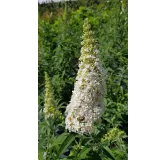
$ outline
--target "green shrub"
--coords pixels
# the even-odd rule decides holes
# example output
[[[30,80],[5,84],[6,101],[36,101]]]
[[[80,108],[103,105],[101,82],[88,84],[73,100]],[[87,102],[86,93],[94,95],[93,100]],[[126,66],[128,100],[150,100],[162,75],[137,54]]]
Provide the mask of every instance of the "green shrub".
[[[127,107],[128,103],[128,28],[127,5],[127,0],[120,1],[112,0],[108,2],[104,0],[97,4],[92,1],[87,5],[87,1],[81,1],[68,3],[66,12],[64,17],[64,3],[60,6],[57,4],[53,7],[45,5],[39,7],[39,34],[38,45],[39,43],[38,68],[39,108],[39,160],[56,160],[60,159],[65,160],[69,159],[74,160],[84,159],[89,160],[109,160],[113,159],[118,160],[127,160],[127,145],[128,123],[128,111]],[[59,121],[57,122],[53,119],[45,120],[43,115],[45,92],[45,77],[44,72],[47,72],[50,78],[50,84],[52,87],[52,93],[55,105],[61,114],[64,115],[65,109],[70,100],[78,68],[78,59],[80,56],[82,28],[84,18],[88,18],[95,34],[94,36],[97,42],[103,67],[106,69],[106,80],[107,92],[104,99],[105,111],[100,122],[100,123],[95,124],[94,131],[90,136],[69,133],[65,130],[64,121]],[[42,16],[46,12],[52,12],[53,16],[43,20]],[[103,140],[106,134],[109,134],[107,142]],[[62,9],[62,14],[57,13]]]

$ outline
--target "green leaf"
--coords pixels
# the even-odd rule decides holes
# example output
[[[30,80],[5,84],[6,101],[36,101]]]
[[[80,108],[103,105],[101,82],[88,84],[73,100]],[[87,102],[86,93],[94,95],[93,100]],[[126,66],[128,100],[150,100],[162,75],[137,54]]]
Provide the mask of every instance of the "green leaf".
[[[83,159],[81,158],[86,158],[86,154],[92,149],[85,147],[80,151],[79,155],[78,153],[78,158]]]
[[[68,133],[64,133],[59,136],[58,137],[56,140],[56,144],[63,144],[61,143],[65,140],[63,139],[67,139],[65,138],[70,134]]]
[[[57,151],[56,144],[57,146],[56,139],[53,135],[49,140],[48,143],[47,150],[51,151],[54,147]]]
[[[75,138],[76,136],[76,134],[68,134],[70,135],[66,137],[60,146],[58,152],[57,151],[58,157],[57,155],[58,159],[60,155],[64,153],[64,152],[69,146]]]
[[[115,160],[115,159],[112,154],[111,150],[107,147],[103,147],[104,154],[108,157],[112,159],[109,160]]]
[[[51,151],[53,150],[51,149],[55,149],[56,153],[59,153],[57,151],[59,150],[60,146],[63,142],[64,140],[68,135],[68,133],[65,133],[61,134],[58,138],[54,137],[51,137],[48,144],[50,144],[48,146],[48,150]]]

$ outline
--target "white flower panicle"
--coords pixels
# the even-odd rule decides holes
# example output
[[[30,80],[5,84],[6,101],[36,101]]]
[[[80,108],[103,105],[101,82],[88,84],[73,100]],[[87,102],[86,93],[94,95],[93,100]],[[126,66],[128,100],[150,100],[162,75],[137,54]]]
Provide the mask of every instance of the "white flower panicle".
[[[102,114],[104,110],[103,100],[105,84],[103,68],[102,68],[98,53],[100,52],[97,48],[95,40],[93,38],[93,32],[91,31],[91,27],[88,21],[88,19],[86,19],[83,26],[83,40],[81,44],[82,44],[80,61],[78,73],[77,75],[73,93],[71,100],[66,110],[66,120],[65,118],[66,127],[69,131],[70,132],[75,132],[81,134],[88,134],[92,133],[93,129],[94,122],[95,122],[100,119]]]

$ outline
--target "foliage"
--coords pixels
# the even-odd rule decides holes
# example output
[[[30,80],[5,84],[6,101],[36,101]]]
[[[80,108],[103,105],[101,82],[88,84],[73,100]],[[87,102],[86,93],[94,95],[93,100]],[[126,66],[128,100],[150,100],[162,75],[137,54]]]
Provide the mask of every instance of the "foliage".
[[[39,46],[38,65],[39,110],[39,160],[56,160],[60,159],[65,160],[80,160],[84,159],[91,160],[109,160],[113,159],[118,160],[127,160],[128,109],[127,111],[128,95],[128,45],[127,47],[128,39],[127,35],[128,29],[127,4],[126,0],[119,1],[115,0],[107,1],[104,0],[99,3],[95,3],[91,1],[87,5],[87,1],[83,1],[68,3],[59,5],[57,2],[54,7],[50,8],[50,6],[44,5],[39,5],[39,37],[38,42]],[[83,22],[86,17],[88,18],[91,24],[95,39],[97,40],[103,67],[107,70],[106,79],[107,92],[104,100],[105,110],[100,123],[96,124],[94,132],[89,136],[70,133],[66,130],[63,121],[56,121],[53,119],[44,119],[43,111],[45,102],[45,72],[47,72],[50,78],[50,86],[52,86],[52,91],[54,102],[54,106],[64,117],[64,112],[71,97],[78,68],[78,60],[80,56],[81,42],[81,37],[83,29]],[[42,18],[45,13],[46,18]]]

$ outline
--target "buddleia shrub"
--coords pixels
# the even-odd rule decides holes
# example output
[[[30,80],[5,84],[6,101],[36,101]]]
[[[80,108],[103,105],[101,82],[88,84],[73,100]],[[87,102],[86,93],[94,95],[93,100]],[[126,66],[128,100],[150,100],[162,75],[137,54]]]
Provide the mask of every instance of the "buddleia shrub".
[[[61,14],[56,15],[57,10],[53,13],[54,17],[52,20],[44,20],[39,17],[39,160],[48,159],[70,159],[75,160],[82,159],[93,160],[91,159],[113,160],[127,160],[127,145],[128,123],[128,111],[127,107],[128,103],[128,50],[127,42],[128,40],[127,33],[127,25],[128,21],[127,16],[127,1],[125,0],[120,1],[113,0],[109,1],[102,1],[96,5],[89,3],[88,8],[86,1],[73,3],[74,5],[68,5],[67,15],[63,17],[63,9]],[[94,39],[97,41],[96,46],[98,46],[100,56],[103,67],[106,71],[106,94],[103,102],[104,104],[105,110],[99,122],[94,123],[94,128],[92,134],[86,135],[82,135],[70,133],[65,129],[65,125],[63,121],[57,123],[53,120],[45,120],[43,111],[44,107],[45,87],[45,77],[44,72],[48,73],[56,108],[61,112],[62,116],[65,116],[66,105],[69,105],[77,74],[79,67],[79,58],[81,55],[81,37],[83,29],[83,23],[85,18],[88,18],[91,25],[91,28],[94,32]],[[109,139],[104,139],[105,135],[109,135]]]

